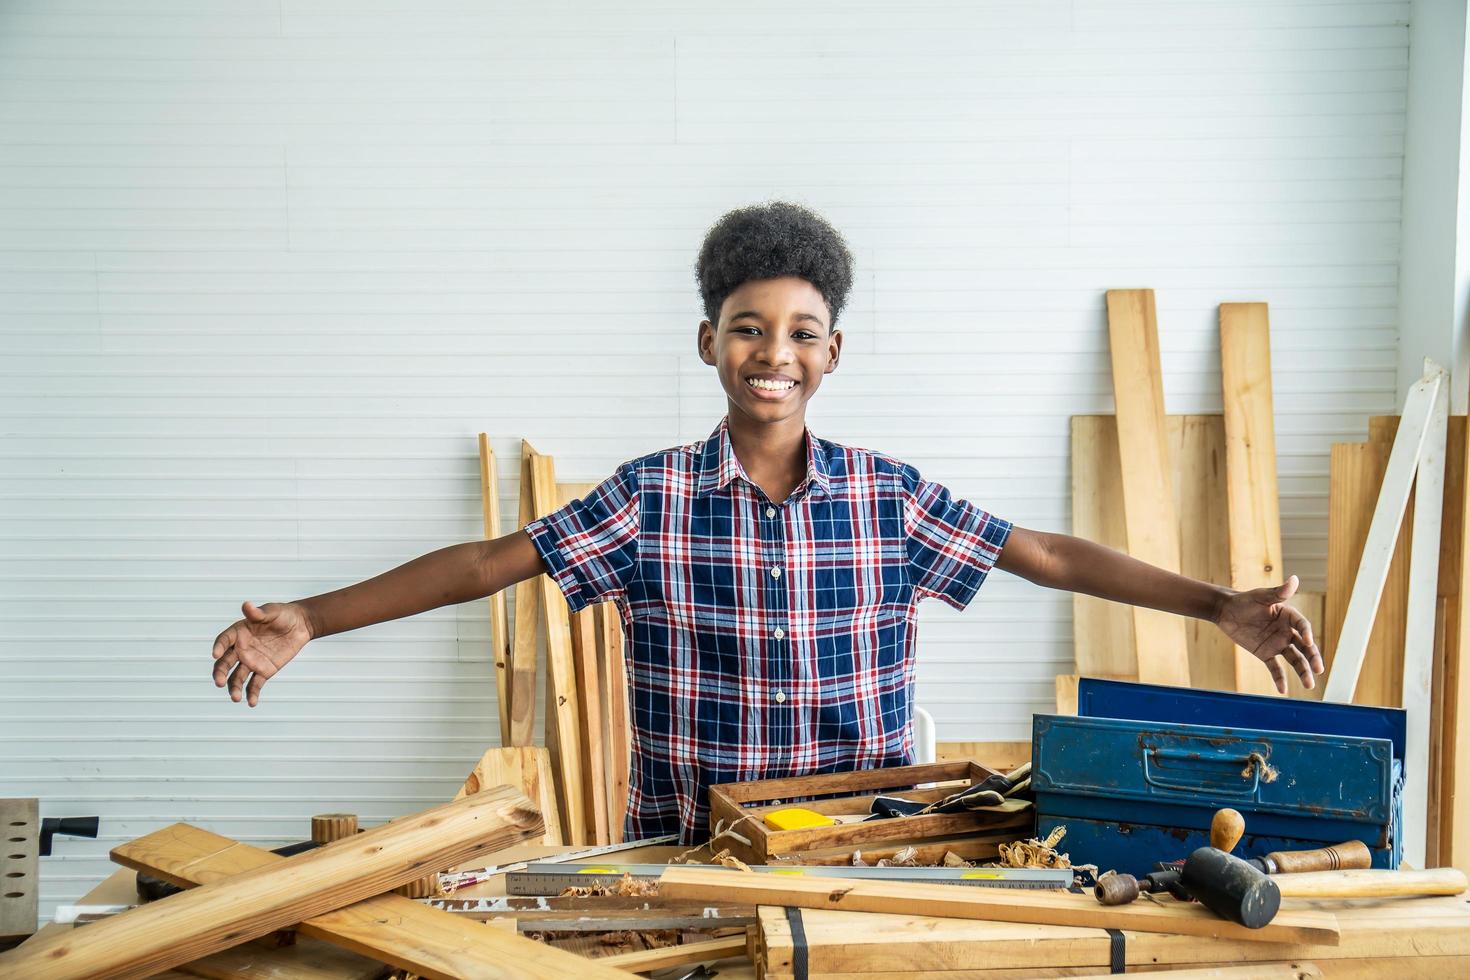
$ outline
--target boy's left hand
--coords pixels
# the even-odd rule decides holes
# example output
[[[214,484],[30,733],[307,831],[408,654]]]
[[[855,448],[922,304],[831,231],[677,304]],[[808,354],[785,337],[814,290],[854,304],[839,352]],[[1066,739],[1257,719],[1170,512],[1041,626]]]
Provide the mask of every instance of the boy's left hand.
[[[1237,645],[1250,652],[1267,666],[1280,693],[1287,694],[1287,676],[1282,660],[1289,662],[1299,676],[1305,688],[1315,687],[1315,676],[1325,671],[1322,656],[1314,640],[1311,625],[1303,614],[1285,603],[1298,589],[1298,579],[1294,575],[1281,585],[1238,592],[1225,599],[1219,607],[1216,624]]]

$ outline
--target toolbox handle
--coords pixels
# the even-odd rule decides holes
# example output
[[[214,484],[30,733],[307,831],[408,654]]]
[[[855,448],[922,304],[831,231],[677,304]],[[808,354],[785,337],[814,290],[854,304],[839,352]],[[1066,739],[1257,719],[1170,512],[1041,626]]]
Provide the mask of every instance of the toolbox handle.
[[[1242,746],[1232,746],[1229,750],[1211,752],[1203,748],[1146,746],[1143,755],[1145,781],[1155,788],[1196,793],[1204,789],[1218,794],[1252,799],[1259,788],[1263,767],[1255,762],[1259,751],[1253,746],[1244,746],[1252,751],[1242,752]],[[1166,761],[1188,764],[1186,768],[1176,771],[1186,778],[1172,777],[1162,764]]]

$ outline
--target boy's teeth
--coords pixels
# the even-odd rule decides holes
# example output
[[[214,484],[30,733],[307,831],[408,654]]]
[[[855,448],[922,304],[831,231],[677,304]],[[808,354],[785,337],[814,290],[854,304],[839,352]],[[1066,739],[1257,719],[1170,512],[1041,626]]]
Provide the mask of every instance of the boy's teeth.
[[[748,383],[753,387],[768,390],[786,390],[794,386],[794,382],[790,381],[777,382],[760,379],[748,379]]]

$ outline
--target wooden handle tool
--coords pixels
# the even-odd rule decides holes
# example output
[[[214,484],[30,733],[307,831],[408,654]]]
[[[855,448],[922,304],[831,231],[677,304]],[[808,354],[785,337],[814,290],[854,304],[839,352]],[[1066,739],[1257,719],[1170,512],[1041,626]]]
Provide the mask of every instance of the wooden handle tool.
[[[1282,896],[1297,898],[1379,898],[1461,894],[1470,886],[1464,873],[1453,867],[1425,870],[1403,871],[1371,869],[1359,869],[1282,874],[1273,878]]]
[[[1232,852],[1243,836],[1245,827],[1244,818],[1236,809],[1224,808],[1216,812],[1212,819],[1210,831],[1210,846],[1227,853]]]
[[[1269,853],[1260,859],[1265,871],[1269,874],[1290,874],[1371,868],[1372,860],[1370,851],[1362,841],[1353,840],[1319,849],[1299,851],[1278,851]]]

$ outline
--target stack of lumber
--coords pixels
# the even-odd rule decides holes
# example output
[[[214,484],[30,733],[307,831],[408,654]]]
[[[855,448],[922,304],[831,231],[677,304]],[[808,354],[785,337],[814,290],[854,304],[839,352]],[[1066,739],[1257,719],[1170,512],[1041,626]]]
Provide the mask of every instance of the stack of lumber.
[[[1045,925],[929,917],[913,912],[878,914],[843,911],[802,910],[799,914],[805,970],[797,974],[798,947],[787,908],[762,906],[753,956],[764,980],[838,980],[895,980],[931,971],[947,980],[1096,976],[1109,975],[1113,953],[1120,943],[1127,973],[1198,968],[1200,977],[1218,975],[1204,970],[1252,964],[1256,969],[1238,974],[1221,972],[1218,977],[1322,976],[1339,980],[1371,980],[1387,976],[1402,980],[1437,980],[1470,975],[1470,910],[1462,898],[1419,898],[1388,902],[1283,900],[1282,915],[1329,915],[1335,918],[1340,938],[1336,945],[1286,941],[1241,941],[1235,938],[1140,931],[1119,922],[1118,942],[1107,929],[1093,926]],[[1285,966],[1314,963],[1317,973],[1271,972],[1270,964]]]
[[[1456,750],[1461,729],[1460,662],[1464,566],[1466,445],[1466,418],[1458,415],[1448,419],[1437,582],[1431,698],[1431,740],[1426,863],[1470,867],[1470,803],[1456,792]],[[1396,416],[1370,417],[1366,442],[1334,444],[1331,448],[1328,542],[1328,591],[1321,631],[1323,652],[1330,671],[1400,419]],[[1411,495],[1396,542],[1353,697],[1354,703],[1404,707],[1404,662],[1414,501]],[[1457,820],[1463,827],[1460,847],[1455,846]]]
[[[572,613],[554,580],[543,574],[514,587],[514,634],[510,630],[504,593],[489,598],[503,751],[491,750],[481,762],[501,778],[523,769],[524,750],[533,746],[538,672],[545,671],[545,735],[556,802],[555,813],[547,813],[548,842],[607,844],[621,840],[626,805],[630,745],[622,625],[614,605],[604,604]],[[518,528],[591,492],[593,484],[557,484],[554,459],[522,440]],[[479,435],[484,525],[487,538],[501,535],[497,463],[485,433]],[[530,792],[529,784],[508,780]]]
[[[0,975],[46,980],[147,977],[178,968],[195,975],[233,977],[304,976],[337,977],[382,975],[384,963],[426,977],[627,977],[625,973],[391,893],[428,873],[480,857],[542,834],[542,819],[534,804],[509,787],[495,787],[288,858],[181,823],[114,849],[113,860],[180,885],[184,891],[74,930],[53,925],[0,958]],[[243,957],[215,959],[228,951],[287,928],[359,955],[315,961],[307,973],[289,951],[247,945]]]
[[[1224,415],[1167,416],[1164,410],[1156,309],[1152,290],[1112,290],[1107,298],[1116,416],[1075,416],[1072,421],[1073,533],[1181,574],[1242,589],[1279,584],[1286,575],[1282,568],[1267,311],[1264,303],[1229,303],[1219,306]],[[1073,601],[1077,674],[1265,694],[1274,692],[1269,673],[1251,654],[1236,649],[1210,624],[1079,595]],[[1076,676],[1058,677],[1058,712],[1075,713]],[[1320,618],[1321,596],[1299,592],[1293,603],[1315,624]]]

